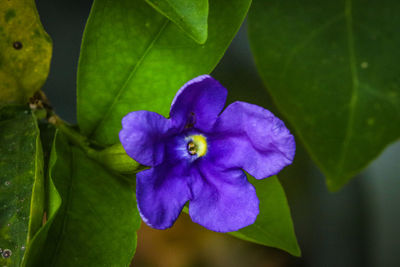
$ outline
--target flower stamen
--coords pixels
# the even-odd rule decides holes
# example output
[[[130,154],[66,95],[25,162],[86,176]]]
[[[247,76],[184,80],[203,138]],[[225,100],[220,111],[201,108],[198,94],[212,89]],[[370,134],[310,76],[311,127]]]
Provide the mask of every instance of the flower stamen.
[[[205,155],[207,151],[207,143],[206,138],[202,135],[192,135],[188,137],[188,139],[189,141],[187,145],[187,150],[189,154],[193,156],[196,155],[199,157],[201,157]]]
[[[195,155],[197,153],[197,149],[196,146],[193,141],[190,141],[188,144],[187,148],[190,155]]]

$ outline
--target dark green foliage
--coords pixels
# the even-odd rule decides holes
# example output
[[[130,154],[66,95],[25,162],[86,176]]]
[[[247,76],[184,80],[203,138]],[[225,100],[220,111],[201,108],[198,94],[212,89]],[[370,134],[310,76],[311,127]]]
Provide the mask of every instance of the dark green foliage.
[[[251,44],[259,71],[267,87],[278,107],[294,127],[314,160],[319,166],[326,176],[329,189],[334,191],[338,189],[359,172],[388,145],[399,138],[400,130],[400,84],[398,63],[400,59],[400,37],[398,33],[400,2],[391,0],[366,2],[361,0],[331,1],[301,0],[293,1],[271,1],[255,0],[249,15],[249,33]]]
[[[41,226],[44,204],[43,171],[43,160],[38,128],[37,127],[36,120],[28,110],[24,107],[5,107],[0,109],[0,224],[0,248],[3,250],[8,249],[12,252],[9,258],[0,257],[0,266],[20,266],[25,251],[31,239]]]
[[[140,224],[140,218],[136,206],[134,192],[131,185],[111,174],[98,164],[90,159],[78,148],[70,145],[63,135],[59,134],[56,138],[52,152],[49,171],[51,187],[50,185],[49,203],[55,203],[50,205],[48,213],[51,219],[37,238],[42,247],[40,251],[35,251],[28,265],[35,266],[128,266],[134,254],[136,246],[136,232]]]

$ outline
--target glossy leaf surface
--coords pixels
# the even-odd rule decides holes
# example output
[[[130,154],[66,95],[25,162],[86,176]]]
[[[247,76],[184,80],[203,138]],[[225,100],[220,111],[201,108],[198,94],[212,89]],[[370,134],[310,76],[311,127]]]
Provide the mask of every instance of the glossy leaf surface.
[[[267,88],[272,95],[278,107],[295,128],[312,157],[327,177],[327,184],[330,190],[337,190],[361,170],[389,144],[398,139],[400,135],[400,69],[398,63],[400,59],[400,37],[398,33],[400,2],[391,0],[366,2],[358,0],[332,1],[300,0],[287,2],[274,0],[270,1],[255,0],[249,15],[249,36],[256,63]]]
[[[146,0],[152,7],[175,23],[179,27],[188,34],[192,39],[198,43],[202,44],[206,42],[207,38],[208,0],[193,0],[189,1],[185,0]]]
[[[49,213],[55,215],[54,220],[45,234],[47,235],[46,243],[41,250],[28,265],[37,266],[128,266],[134,254],[136,246],[136,232],[140,224],[140,219],[136,206],[134,191],[129,184],[112,175],[102,167],[87,157],[80,149],[70,145],[62,134],[58,134],[52,152],[50,167],[50,177],[62,201],[60,208],[50,206]],[[50,192],[50,202],[57,201],[57,194]]]
[[[301,254],[294,231],[290,211],[284,191],[279,181],[276,176],[272,176],[263,180],[250,179],[251,183],[255,186],[258,197],[260,201],[260,212],[255,223],[236,232],[230,233],[236,237],[252,242],[285,250],[286,251],[295,256],[300,256]]]
[[[61,205],[61,198],[54,184],[52,179],[49,175],[57,159],[56,153],[52,153],[52,157],[50,157],[51,151],[54,144],[54,138],[56,131],[53,125],[46,123],[39,124],[40,134],[40,138],[42,142],[44,163],[44,178],[46,191],[45,193],[46,197],[44,221],[44,224],[36,233],[27,247],[23,262],[21,266],[36,266],[43,256],[41,254],[47,238],[48,232]]]
[[[50,38],[44,30],[39,18],[36,8],[34,0],[18,0],[8,1],[4,0],[0,2],[0,105],[12,103],[26,103],[31,96],[43,85],[48,75],[52,50],[52,43]]]
[[[118,133],[121,128],[121,120],[124,115],[135,110],[151,110],[164,115],[168,114],[171,102],[178,89],[187,81],[201,74],[208,73],[215,67],[239,28],[246,14],[250,4],[250,0],[232,0],[227,6],[226,1],[219,0],[211,1],[209,8],[208,39],[204,45],[197,44],[173,23],[156,11],[143,0],[123,0],[119,1],[101,0],[95,0],[85,31],[80,58],[78,74],[78,123],[83,133],[103,144],[113,144],[118,142]]]
[[[27,246],[33,236],[40,227],[42,222],[44,203],[43,172],[43,161],[38,128],[35,119],[30,112],[23,107],[3,107],[0,111],[0,226],[0,248],[4,251],[9,249],[11,253],[10,257],[0,256],[0,266],[20,266]]]

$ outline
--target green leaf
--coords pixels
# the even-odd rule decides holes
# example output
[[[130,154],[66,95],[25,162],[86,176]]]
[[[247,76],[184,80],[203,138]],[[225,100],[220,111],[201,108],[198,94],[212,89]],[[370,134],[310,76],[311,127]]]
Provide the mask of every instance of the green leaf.
[[[295,256],[300,256],[301,252],[297,242],[290,213],[290,211],[284,191],[276,175],[263,180],[250,179],[251,182],[256,188],[257,195],[260,201],[260,212],[255,223],[236,232],[229,233],[234,236],[245,240],[267,246],[275,247],[286,251]]]
[[[9,258],[0,257],[0,266],[20,266],[24,254],[28,243],[41,226],[43,214],[44,202],[43,171],[43,160],[38,128],[37,127],[36,120],[29,111],[22,107],[4,107],[0,109],[0,225],[0,247],[3,251],[6,249],[10,250],[12,254]]]
[[[46,123],[39,124],[40,133],[40,137],[43,147],[44,165],[46,196],[45,215],[46,221],[42,227],[37,232],[27,247],[23,262],[21,266],[36,266],[42,256],[41,253],[46,241],[49,229],[53,222],[56,214],[61,205],[61,198],[49,174],[54,166],[57,159],[56,153],[52,153],[50,158],[50,153],[54,144],[54,138],[56,131],[53,125]]]
[[[38,90],[42,87],[48,75],[52,50],[52,43],[50,38],[44,30],[39,18],[36,8],[34,0],[15,0],[11,1],[0,1],[0,105],[12,103],[27,103],[29,98]]]
[[[251,0],[231,0],[227,6],[226,1],[216,0],[210,2],[209,13],[209,28],[207,42],[203,45],[196,44],[173,23],[157,12],[142,0],[123,0],[119,1],[101,0],[95,0],[85,31],[81,51],[78,73],[78,122],[83,133],[103,144],[113,144],[118,142],[118,133],[121,128],[121,118],[133,110],[150,110],[167,115],[173,98],[179,88],[190,79],[202,74],[211,72],[220,59],[242,23],[250,4]]]
[[[184,0],[146,0],[149,4],[159,12],[175,23],[179,27],[184,31],[195,41],[200,44],[204,44],[207,39],[207,30],[208,8],[208,0],[194,0],[190,1]]]
[[[273,0],[269,1],[255,0],[249,15],[249,34],[252,48],[259,71],[269,91],[272,95],[278,107],[294,127],[313,159],[326,175],[328,188],[333,191],[337,190],[375,158],[386,146],[399,138],[400,132],[400,68],[398,64],[400,60],[400,37],[398,33],[400,2],[388,0],[369,2],[367,6],[364,1],[321,1],[311,0],[283,1]]]
[[[51,157],[50,176],[62,200],[61,206],[57,211],[57,206],[49,208],[49,214],[55,214],[54,220],[48,229],[46,242],[40,253],[36,254],[27,265],[34,266],[129,266],[136,247],[136,232],[140,224],[140,217],[137,210],[134,192],[131,185],[111,174],[97,163],[90,159],[78,148],[70,145],[60,132],[56,137]],[[54,191],[53,196],[57,197]],[[50,202],[52,198],[50,193]]]

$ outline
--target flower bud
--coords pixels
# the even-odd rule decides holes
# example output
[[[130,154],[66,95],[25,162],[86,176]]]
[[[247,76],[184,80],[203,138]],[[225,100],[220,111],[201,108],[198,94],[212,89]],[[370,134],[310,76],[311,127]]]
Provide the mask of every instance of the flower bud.
[[[145,167],[137,162],[127,155],[124,149],[120,143],[116,144],[106,148],[92,156],[98,161],[102,163],[106,167],[111,170],[118,173],[125,174],[131,174],[136,173],[144,169]]]

